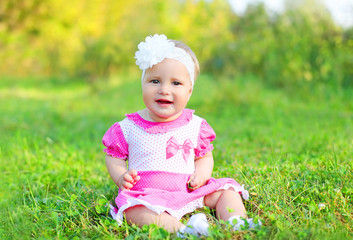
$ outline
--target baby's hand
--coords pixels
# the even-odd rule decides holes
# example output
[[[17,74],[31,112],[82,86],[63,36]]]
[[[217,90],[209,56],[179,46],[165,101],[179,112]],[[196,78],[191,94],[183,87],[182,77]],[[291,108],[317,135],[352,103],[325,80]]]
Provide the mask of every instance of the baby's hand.
[[[120,177],[118,181],[118,185],[119,189],[124,190],[126,189],[127,190],[131,189],[140,179],[140,176],[138,176],[137,171],[134,169],[132,169],[126,172],[121,176]]]
[[[198,173],[198,174],[195,173],[191,175],[188,182],[188,187],[190,191],[196,190],[197,189],[205,185],[209,179],[205,176],[202,176],[204,175]]]

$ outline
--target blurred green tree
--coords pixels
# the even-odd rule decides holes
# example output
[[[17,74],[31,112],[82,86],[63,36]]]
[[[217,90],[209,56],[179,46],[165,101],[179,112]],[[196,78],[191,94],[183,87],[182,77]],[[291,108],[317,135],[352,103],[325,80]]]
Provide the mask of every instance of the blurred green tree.
[[[268,84],[279,87],[294,86],[308,86],[314,84],[328,85],[337,87],[346,86],[353,86],[352,80],[353,50],[352,46],[353,38],[351,29],[344,29],[334,24],[327,10],[315,0],[286,1],[286,9],[283,13],[269,14],[263,4],[249,5],[245,13],[239,16],[232,11],[227,1],[219,0],[208,1],[204,0],[167,1],[161,0],[130,1],[116,0],[88,1],[78,0],[2,0],[0,4],[0,62],[0,75],[43,75],[66,76],[72,78],[83,79],[91,83],[129,69],[137,70],[133,58],[137,44],[148,35],[163,33],[172,38],[184,41],[195,51],[200,61],[202,72],[226,76],[245,75],[254,75]]]

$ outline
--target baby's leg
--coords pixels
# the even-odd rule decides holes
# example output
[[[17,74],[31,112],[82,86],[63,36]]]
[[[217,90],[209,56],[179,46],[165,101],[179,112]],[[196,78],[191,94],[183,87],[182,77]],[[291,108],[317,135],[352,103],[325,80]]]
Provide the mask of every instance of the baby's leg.
[[[182,224],[176,218],[165,212],[159,215],[156,213],[145,207],[141,205],[140,205],[133,207],[126,210],[125,213],[126,220],[131,223],[135,224],[141,227],[144,225],[155,224],[160,227],[162,227],[171,233],[176,232],[181,228]]]
[[[205,196],[204,201],[205,206],[207,206],[213,209],[216,209],[216,213],[218,218],[223,220],[226,221],[231,217],[237,215],[241,216],[242,217],[246,217],[246,211],[240,195],[240,194],[232,190],[220,190]]]

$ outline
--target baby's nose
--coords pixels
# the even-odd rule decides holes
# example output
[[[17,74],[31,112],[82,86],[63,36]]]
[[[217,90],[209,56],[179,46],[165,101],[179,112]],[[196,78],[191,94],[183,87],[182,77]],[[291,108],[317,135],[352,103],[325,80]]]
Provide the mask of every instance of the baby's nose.
[[[159,89],[159,93],[162,94],[169,94],[170,92],[170,85],[168,84],[161,84]]]

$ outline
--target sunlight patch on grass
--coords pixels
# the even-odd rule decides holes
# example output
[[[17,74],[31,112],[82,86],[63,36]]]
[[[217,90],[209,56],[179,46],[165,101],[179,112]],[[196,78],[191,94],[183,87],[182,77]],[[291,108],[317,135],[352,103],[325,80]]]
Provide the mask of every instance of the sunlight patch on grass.
[[[84,87],[76,89],[65,89],[57,90],[53,89],[49,90],[45,90],[38,88],[39,89],[31,88],[27,88],[13,87],[15,88],[7,89],[0,89],[0,98],[15,98],[22,99],[45,100],[56,100],[64,98],[65,99],[73,99],[81,95],[85,95],[88,93],[88,89]]]

